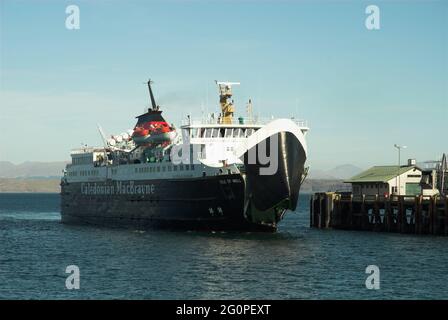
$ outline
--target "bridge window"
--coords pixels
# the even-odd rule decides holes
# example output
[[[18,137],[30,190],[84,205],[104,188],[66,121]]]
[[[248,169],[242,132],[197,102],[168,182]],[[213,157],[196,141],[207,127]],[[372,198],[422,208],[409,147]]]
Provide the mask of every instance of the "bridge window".
[[[237,137],[241,136],[241,129],[237,128],[239,129],[234,129],[233,136],[234,137],[236,138]]]
[[[232,137],[233,129],[231,128],[227,128],[226,131],[225,137],[227,138]]]
[[[190,133],[192,138],[196,138],[198,133],[198,129],[196,128],[192,128],[190,131]]]

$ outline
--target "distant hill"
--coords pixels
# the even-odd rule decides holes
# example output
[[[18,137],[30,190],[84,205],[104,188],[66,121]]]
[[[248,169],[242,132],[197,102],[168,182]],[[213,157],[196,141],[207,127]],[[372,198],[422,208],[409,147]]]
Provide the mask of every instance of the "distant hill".
[[[333,179],[306,179],[303,184],[301,188],[301,193],[307,193],[324,192],[347,191],[351,191],[351,185],[343,182],[343,180]]]
[[[16,165],[10,162],[0,161],[0,192],[53,192],[57,193],[61,190],[59,185],[61,173],[67,162],[62,161],[58,162],[26,162]],[[353,165],[340,165],[328,171],[316,170],[311,170],[301,189],[302,193],[320,192],[342,190],[346,190],[350,186],[343,183],[343,180],[352,177],[363,170]]]
[[[348,164],[343,164],[345,165],[340,165],[330,170],[313,170],[311,167],[309,174],[309,179],[314,179],[335,180],[342,180],[350,178],[358,174],[364,170],[354,165]]]
[[[51,162],[26,162],[16,165],[10,162],[6,161],[0,161],[0,178],[28,178],[32,177],[47,178],[56,178],[62,176],[62,171],[65,167],[68,162],[67,161]]]

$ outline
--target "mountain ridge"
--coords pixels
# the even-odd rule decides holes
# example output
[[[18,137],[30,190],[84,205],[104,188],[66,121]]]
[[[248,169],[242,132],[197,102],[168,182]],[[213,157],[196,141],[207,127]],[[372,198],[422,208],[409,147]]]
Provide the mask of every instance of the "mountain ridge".
[[[318,180],[322,179],[327,180],[341,180],[348,179],[358,174],[364,170],[363,169],[351,164],[343,164],[335,167],[329,170],[322,170],[318,169],[314,170],[311,167],[309,173],[309,178]]]

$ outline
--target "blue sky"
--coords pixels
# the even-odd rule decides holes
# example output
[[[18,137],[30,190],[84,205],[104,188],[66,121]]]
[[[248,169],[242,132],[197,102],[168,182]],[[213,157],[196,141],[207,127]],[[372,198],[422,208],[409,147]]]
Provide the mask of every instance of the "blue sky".
[[[188,113],[200,117],[202,111],[218,111],[218,96],[214,80],[240,81],[242,85],[234,89],[238,113],[245,113],[245,102],[252,97],[255,112],[261,116],[294,117],[307,119],[311,129],[308,136],[309,162],[312,168],[325,169],[347,163],[363,167],[397,162],[393,143],[409,145],[402,156],[425,160],[437,158],[448,149],[448,1],[159,1],[22,1],[0,0],[1,25],[0,106],[0,159],[17,163],[25,161],[52,161],[69,159],[69,150],[82,144],[101,144],[95,123],[100,123],[108,134],[119,133],[133,126],[137,115],[148,105],[147,91],[143,83],[150,77],[155,80],[154,89],[158,103],[163,107],[167,120],[178,124]],[[65,7],[74,3],[80,7],[80,30],[65,29]],[[380,8],[381,30],[367,30],[365,8],[373,3]]]

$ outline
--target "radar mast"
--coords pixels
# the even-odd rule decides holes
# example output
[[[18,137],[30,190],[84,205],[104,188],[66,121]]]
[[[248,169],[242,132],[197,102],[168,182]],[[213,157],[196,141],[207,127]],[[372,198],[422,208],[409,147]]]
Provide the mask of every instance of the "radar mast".
[[[221,123],[227,124],[231,124],[233,119],[234,109],[234,105],[231,99],[232,95],[232,85],[240,85],[240,82],[223,82],[215,81],[219,88],[221,110],[222,114],[221,119]]]

